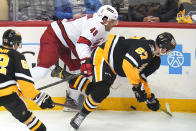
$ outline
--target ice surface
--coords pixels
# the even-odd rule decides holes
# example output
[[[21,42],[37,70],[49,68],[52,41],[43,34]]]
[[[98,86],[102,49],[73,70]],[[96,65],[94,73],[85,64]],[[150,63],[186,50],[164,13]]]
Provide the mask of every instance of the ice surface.
[[[131,111],[127,112],[121,111],[95,111],[90,114],[84,121],[80,127],[79,131],[196,131],[196,113],[172,113],[174,117],[170,117],[165,114],[166,113],[160,112],[151,112]],[[47,126],[47,131],[69,131],[68,129],[69,123],[71,119],[76,113],[76,112],[51,111],[50,111],[33,111],[36,116]],[[28,130],[25,125],[22,124],[13,118],[9,112],[5,111],[0,111],[0,131],[28,131]]]

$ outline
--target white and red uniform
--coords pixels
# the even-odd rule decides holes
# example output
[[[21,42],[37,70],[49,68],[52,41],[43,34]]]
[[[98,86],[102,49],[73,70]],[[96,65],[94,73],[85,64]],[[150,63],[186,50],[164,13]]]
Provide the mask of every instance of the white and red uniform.
[[[71,71],[80,69],[80,59],[90,57],[91,51],[96,47],[106,41],[106,40],[108,36],[108,32],[106,31],[101,18],[96,15],[98,14],[95,14],[91,15],[87,15],[78,19],[71,20],[67,20],[65,19],[56,21],[51,23],[42,36],[40,40],[40,49],[38,57],[38,66],[41,67],[48,68],[56,63],[59,58],[66,64]]]

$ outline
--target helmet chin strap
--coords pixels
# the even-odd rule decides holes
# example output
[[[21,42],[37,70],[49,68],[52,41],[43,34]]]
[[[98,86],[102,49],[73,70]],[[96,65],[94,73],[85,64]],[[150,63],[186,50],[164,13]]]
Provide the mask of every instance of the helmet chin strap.
[[[162,53],[162,48],[159,48],[159,54],[155,55],[158,56],[162,56],[166,54],[167,53]]]
[[[20,43],[19,46],[19,48],[22,48],[22,43]]]

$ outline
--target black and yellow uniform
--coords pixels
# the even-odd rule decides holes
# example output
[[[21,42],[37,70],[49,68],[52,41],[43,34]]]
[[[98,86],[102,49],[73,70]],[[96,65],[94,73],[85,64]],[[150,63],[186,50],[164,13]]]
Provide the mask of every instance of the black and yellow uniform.
[[[33,131],[43,131],[47,130],[43,123],[32,114],[32,112],[28,110],[24,101],[23,98],[32,99],[34,99],[40,92],[34,88],[34,83],[31,76],[27,63],[24,56],[15,50],[3,47],[0,47],[0,106],[4,106],[13,116],[21,122],[27,125],[28,128]]]
[[[127,39],[112,34],[108,36],[107,42],[98,47],[92,54],[94,68],[93,81],[91,82],[86,78],[82,76],[69,81],[72,88],[82,91],[84,93],[86,93],[87,97],[83,104],[83,112],[88,113],[97,107],[98,104],[109,95],[109,89],[113,83],[116,78],[116,74],[122,77],[127,77],[131,84],[136,84],[143,83],[145,90],[147,94],[147,98],[151,98],[151,92],[149,88],[147,82],[145,78],[154,72],[159,68],[160,64],[160,57],[154,56],[155,44],[154,40],[149,40]]]

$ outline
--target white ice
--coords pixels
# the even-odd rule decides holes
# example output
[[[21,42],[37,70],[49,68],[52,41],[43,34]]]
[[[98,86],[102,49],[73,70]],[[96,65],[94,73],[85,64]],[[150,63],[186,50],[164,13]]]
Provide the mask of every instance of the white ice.
[[[80,127],[79,131],[196,131],[196,113],[172,113],[174,117],[170,117],[165,114],[166,113],[160,112],[151,112],[131,111],[127,112],[121,111],[96,111],[88,115]],[[47,127],[47,131],[69,131],[68,128],[69,123],[71,119],[76,113],[76,112],[51,111],[33,111],[34,115],[36,115]],[[6,111],[0,111],[0,131],[28,131],[28,130],[25,125],[22,124],[16,120],[11,116],[11,114]]]

